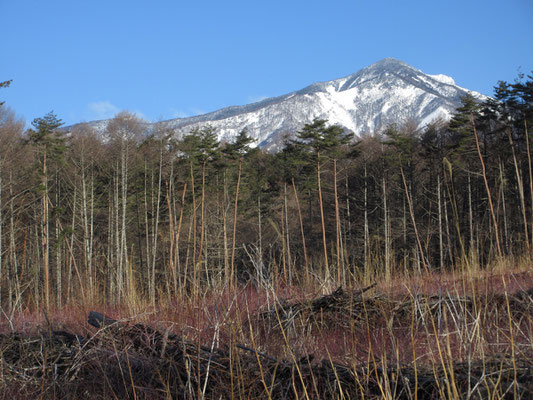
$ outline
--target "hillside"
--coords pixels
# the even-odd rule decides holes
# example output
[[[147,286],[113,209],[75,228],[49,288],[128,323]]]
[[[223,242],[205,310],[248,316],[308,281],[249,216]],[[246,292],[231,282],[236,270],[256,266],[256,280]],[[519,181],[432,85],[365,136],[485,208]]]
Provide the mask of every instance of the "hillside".
[[[314,83],[300,90],[277,97],[269,98],[248,105],[227,107],[207,114],[186,118],[180,118],[160,122],[159,125],[174,130],[179,136],[199,127],[209,124],[215,128],[220,141],[231,141],[239,131],[246,129],[259,147],[272,151],[278,150],[281,139],[287,134],[294,134],[305,124],[316,118],[326,119],[332,124],[338,124],[359,136],[363,134],[378,131],[389,124],[411,121],[421,128],[438,119],[449,120],[452,114],[460,104],[460,98],[469,93],[482,100],[487,97],[457,86],[451,77],[444,75],[429,75],[397,59],[387,58],[348,76],[330,81]],[[108,121],[104,120],[88,123],[100,132],[104,131]],[[147,124],[148,131],[154,128],[155,124]]]

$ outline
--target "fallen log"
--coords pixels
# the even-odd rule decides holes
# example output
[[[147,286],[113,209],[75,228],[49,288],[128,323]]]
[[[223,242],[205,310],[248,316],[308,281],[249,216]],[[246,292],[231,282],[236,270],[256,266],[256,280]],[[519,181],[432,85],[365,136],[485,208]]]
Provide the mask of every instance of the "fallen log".
[[[88,323],[92,326],[97,328],[101,328],[117,323],[118,321],[110,318],[98,312],[94,311],[90,311],[89,314],[88,319]]]
[[[9,383],[18,382],[29,399],[39,397],[65,399],[82,398],[219,399],[242,398],[296,399],[301,398],[350,398],[355,399],[388,397],[396,399],[430,399],[446,397],[473,398],[533,398],[533,360],[525,358],[503,357],[458,363],[452,361],[427,365],[400,365],[377,359],[354,365],[346,365],[327,359],[315,362],[312,355],[305,355],[297,360],[280,360],[241,345],[230,344],[223,348],[200,347],[178,336],[167,335],[142,324],[130,324],[92,311],[89,316],[99,330],[90,337],[84,338],[66,331],[57,331],[30,337],[18,334],[0,335],[0,359],[2,375],[0,393]],[[236,348],[243,350],[235,353]]]
[[[282,299],[270,305],[259,312],[257,317],[266,329],[292,329],[298,321],[298,326],[307,327],[317,323],[323,325],[322,320],[325,315],[332,317],[326,320],[326,324],[331,327],[332,320],[342,327],[349,327],[351,323],[366,323],[370,321],[383,320],[390,324],[394,323],[398,326],[409,325],[413,319],[418,323],[433,319],[440,320],[444,312],[459,312],[465,315],[473,315],[480,304],[485,304],[487,313],[500,313],[507,318],[509,312],[519,318],[533,315],[533,289],[509,294],[491,294],[474,298],[467,296],[454,296],[448,293],[437,296],[429,296],[423,295],[409,296],[404,299],[393,299],[378,293],[369,297],[362,295],[377,285],[373,284],[360,290],[349,292],[340,287],[331,293],[311,300],[293,301]]]

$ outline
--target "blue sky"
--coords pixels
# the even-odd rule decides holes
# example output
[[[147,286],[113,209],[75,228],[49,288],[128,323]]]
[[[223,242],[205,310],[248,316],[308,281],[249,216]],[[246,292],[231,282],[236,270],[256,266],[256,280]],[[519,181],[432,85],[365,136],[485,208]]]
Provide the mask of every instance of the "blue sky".
[[[193,115],[291,92],[317,81],[326,81],[348,75],[385,57],[397,58],[427,73],[451,75],[461,86],[490,95],[497,80],[513,81],[520,70],[527,74],[533,71],[533,0],[444,1],[340,0],[201,1],[43,0],[0,0],[0,81],[13,79],[12,87],[0,90],[0,99],[28,122],[52,110],[68,124],[110,117],[120,110],[130,110],[152,121]]]

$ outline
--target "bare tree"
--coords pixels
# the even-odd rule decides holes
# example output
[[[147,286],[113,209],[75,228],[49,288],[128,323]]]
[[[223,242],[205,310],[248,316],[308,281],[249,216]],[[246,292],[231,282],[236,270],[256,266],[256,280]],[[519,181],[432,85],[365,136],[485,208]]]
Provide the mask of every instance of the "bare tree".
[[[118,302],[122,301],[122,295],[124,283],[124,274],[129,270],[128,266],[127,243],[127,210],[128,188],[128,179],[130,159],[131,154],[142,134],[143,130],[142,122],[135,114],[125,111],[118,114],[108,123],[106,131],[109,136],[112,145],[118,150],[119,158],[116,163],[117,170],[116,173],[116,206],[115,210],[116,226],[116,249],[115,247],[117,267],[116,291],[115,295]]]

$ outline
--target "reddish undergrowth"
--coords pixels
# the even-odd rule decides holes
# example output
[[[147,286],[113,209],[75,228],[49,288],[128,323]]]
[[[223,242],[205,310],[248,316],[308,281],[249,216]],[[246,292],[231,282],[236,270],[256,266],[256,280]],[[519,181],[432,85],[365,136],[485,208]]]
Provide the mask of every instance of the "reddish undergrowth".
[[[165,299],[155,308],[134,302],[120,306],[98,303],[74,304],[44,312],[36,309],[19,310],[0,319],[0,333],[16,332],[27,335],[54,330],[62,330],[89,337],[96,331],[88,326],[86,318],[91,309],[128,324],[141,323],[162,332],[177,335],[199,345],[216,348],[223,348],[237,344],[260,351],[278,359],[295,360],[306,358],[310,364],[323,360],[344,365],[410,365],[445,368],[456,363],[512,357],[533,361],[533,299],[528,292],[533,288],[533,269],[519,269],[462,274],[457,272],[424,274],[414,277],[399,277],[390,282],[380,283],[374,288],[360,296],[357,301],[343,309],[313,311],[304,309],[298,315],[289,318],[282,313],[284,304],[307,303],[333,290],[334,286],[317,285],[306,287],[295,285],[279,285],[275,287],[242,286],[232,290],[225,288],[213,288],[197,295],[184,295]],[[269,321],[258,317],[268,311],[275,316]],[[347,294],[360,288],[344,288]]]
[[[384,308],[382,317],[364,324],[351,322],[342,315],[324,315],[320,321],[296,328],[291,332],[285,332],[287,339],[283,338],[282,333],[264,329],[254,317],[258,312],[276,304],[281,299],[292,301],[305,301],[316,297],[327,290],[322,286],[305,287],[284,285],[268,288],[247,285],[234,290],[226,288],[209,290],[195,297],[188,295],[167,299],[155,309],[148,306],[127,307],[100,303],[86,304],[75,304],[53,309],[46,313],[41,310],[19,310],[0,319],[0,332],[16,331],[25,335],[47,330],[50,325],[56,330],[62,329],[84,335],[91,331],[85,318],[90,310],[97,310],[112,318],[126,321],[141,322],[162,331],[166,331],[203,343],[239,340],[245,345],[251,345],[251,335],[261,349],[275,355],[283,355],[289,347],[300,355],[312,353],[318,358],[330,357],[336,361],[345,361],[350,358],[365,359],[370,348],[377,354],[389,357],[399,357],[401,362],[412,362],[412,353],[423,359],[432,353],[426,349],[435,346],[434,336],[447,332],[453,355],[461,358],[460,339],[454,331],[459,327],[453,326],[453,318],[444,325],[440,323],[437,332],[428,331],[428,327],[409,326],[412,321],[407,320],[399,325],[391,326]],[[471,277],[458,273],[430,273],[412,277],[395,279],[388,283],[379,283],[368,296],[386,296],[391,299],[408,301],[411,296],[441,296],[449,298],[470,296],[482,300],[491,295],[512,294],[533,288],[533,270],[482,272]],[[507,345],[501,342],[509,336],[509,318],[501,312],[500,315],[484,319],[482,329],[488,342],[493,343],[487,351],[503,351]],[[525,346],[533,331],[531,319],[522,319],[513,333],[516,340]],[[454,316],[462,319],[466,326],[473,323],[471,315]]]

